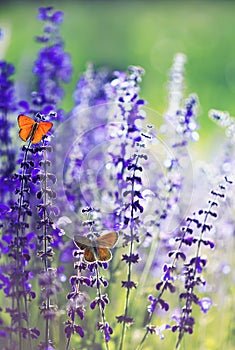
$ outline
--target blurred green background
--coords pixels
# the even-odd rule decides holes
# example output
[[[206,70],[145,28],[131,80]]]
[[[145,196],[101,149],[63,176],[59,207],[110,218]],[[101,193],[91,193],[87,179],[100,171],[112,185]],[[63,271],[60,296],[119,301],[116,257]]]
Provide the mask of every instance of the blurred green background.
[[[199,94],[200,108],[201,139],[210,147],[212,139],[221,131],[207,117],[209,109],[214,108],[229,111],[231,115],[235,115],[234,95],[235,91],[235,47],[234,43],[235,25],[235,1],[229,1],[98,1],[36,1],[5,1],[0,3],[0,25],[5,31],[5,40],[0,43],[0,56],[16,64],[17,79],[22,82],[30,72],[40,45],[34,42],[34,37],[42,32],[42,23],[36,20],[38,6],[53,6],[65,12],[64,23],[61,29],[61,33],[65,41],[65,50],[71,53],[74,69],[73,80],[67,88],[67,96],[63,107],[68,110],[72,105],[72,93],[78,78],[85,68],[87,62],[92,62],[98,67],[107,66],[113,69],[125,69],[130,65],[141,65],[146,72],[142,85],[141,95],[148,101],[148,106],[161,114],[165,111],[167,104],[167,95],[166,86],[169,70],[175,53],[182,52],[187,55],[186,74],[186,94],[193,92]]]

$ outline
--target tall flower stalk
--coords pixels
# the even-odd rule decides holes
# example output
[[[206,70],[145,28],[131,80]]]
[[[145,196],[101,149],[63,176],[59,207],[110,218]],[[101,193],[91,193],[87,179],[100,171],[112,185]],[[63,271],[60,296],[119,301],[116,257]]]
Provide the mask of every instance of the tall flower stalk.
[[[16,111],[17,107],[15,93],[14,82],[12,79],[12,75],[14,74],[15,70],[14,66],[4,60],[0,60],[0,158],[1,162],[0,175],[0,197],[2,203],[6,203],[12,196],[11,191],[9,191],[11,184],[10,178],[15,170],[16,152],[13,146],[12,141],[11,134],[10,134],[13,124],[10,120],[10,115]]]
[[[53,7],[43,7],[39,9],[38,19],[44,22],[44,31],[43,35],[37,37],[36,40],[43,45],[38,54],[38,57],[34,66],[33,73],[38,77],[36,91],[32,93],[32,101],[35,109],[36,106],[36,112],[40,109],[41,114],[48,114],[52,111],[58,110],[56,115],[58,121],[62,121],[63,111],[57,108],[61,102],[64,96],[64,90],[60,83],[66,83],[70,81],[72,70],[70,55],[64,51],[64,43],[59,32],[59,27],[63,21],[63,12],[59,11],[54,11]]]
[[[50,182],[56,183],[56,176],[49,172],[49,168],[51,164],[50,160],[48,158],[48,152],[52,152],[52,148],[48,143],[44,142],[40,149],[43,155],[43,157],[40,163],[41,169],[37,174],[35,180],[39,179],[42,188],[37,193],[37,198],[41,199],[41,202],[38,206],[38,212],[40,219],[38,222],[38,228],[42,231],[42,235],[38,235],[38,242],[42,245],[42,249],[38,251],[38,255],[41,259],[44,266],[43,271],[39,274],[38,278],[41,289],[41,300],[40,311],[45,321],[45,341],[40,343],[40,349],[46,349],[50,346],[54,346],[51,340],[50,331],[52,322],[56,316],[57,306],[55,302],[55,298],[60,289],[56,269],[51,267],[51,261],[53,260],[54,252],[51,245],[53,242],[53,219],[52,221],[53,209],[52,200],[56,199],[56,193],[50,186]]]
[[[82,258],[82,254],[78,254],[79,258],[78,262],[75,263],[75,269],[77,269],[77,275],[73,275],[70,279],[70,283],[72,287],[72,291],[66,295],[69,302],[67,308],[67,312],[68,318],[65,323],[65,327],[64,330],[67,340],[66,346],[66,350],[69,350],[71,341],[73,334],[78,334],[82,338],[84,337],[85,333],[82,326],[79,325],[76,319],[77,317],[80,322],[84,319],[86,310],[85,307],[88,298],[86,294],[80,290],[81,285],[85,285],[90,286],[90,278],[82,275],[82,271],[86,270],[86,265]]]
[[[191,199],[193,174],[191,167],[191,160],[188,153],[188,146],[191,141],[197,141],[199,137],[197,132],[198,126],[196,122],[198,102],[196,95],[192,94],[186,99],[184,99],[184,66],[187,58],[182,54],[175,54],[174,61],[169,73],[168,90],[168,107],[164,117],[164,122],[153,136],[152,144],[154,145],[156,154],[154,160],[157,164],[155,171],[150,172],[149,177],[151,181],[150,189],[152,193],[149,197],[151,197],[151,218],[145,225],[147,233],[144,243],[147,247],[141,251],[145,258],[145,262],[140,279],[140,289],[144,290],[149,277],[151,273],[155,273],[154,269],[164,263],[165,255],[159,253],[159,246],[163,250],[167,251],[169,247],[168,242],[172,236],[172,232],[177,229],[186,213]],[[162,170],[158,165],[160,163]]]
[[[188,227],[187,228],[187,235],[182,239],[183,244],[195,246],[195,255],[187,261],[185,259],[183,272],[184,278],[184,284],[185,292],[182,292],[179,297],[181,301],[184,301],[184,305],[181,310],[181,313],[179,317],[175,316],[176,325],[171,328],[173,332],[179,331],[176,347],[176,349],[179,348],[185,333],[192,334],[195,322],[195,320],[192,314],[192,308],[193,304],[199,305],[202,311],[206,313],[210,308],[213,303],[210,298],[199,298],[196,293],[195,288],[199,286],[204,286],[206,282],[201,275],[207,264],[207,259],[201,256],[202,245],[207,246],[212,249],[214,248],[214,243],[209,239],[211,230],[212,230],[213,226],[210,220],[212,219],[216,219],[218,215],[215,210],[219,205],[219,201],[224,200],[225,198],[225,192],[228,191],[228,187],[233,183],[225,177],[224,182],[218,185],[218,189],[210,191],[212,197],[208,202],[208,209],[200,209],[196,215],[187,218]]]
[[[122,259],[127,265],[127,280],[122,281],[122,287],[126,288],[126,292],[124,310],[124,314],[117,317],[118,322],[122,323],[122,328],[119,349],[123,349],[124,343],[125,334],[127,325],[131,325],[134,321],[134,320],[129,314],[130,294],[132,289],[137,287],[137,283],[132,280],[132,265],[138,263],[139,259],[139,255],[134,253],[135,243],[139,242],[138,228],[139,224],[139,216],[144,210],[139,201],[140,198],[142,198],[141,192],[137,190],[136,185],[139,186],[142,184],[141,175],[140,175],[143,170],[139,162],[142,158],[146,159],[148,157],[143,154],[135,154],[133,159],[128,166],[128,170],[130,171],[130,175],[126,179],[128,186],[123,195],[125,197],[130,198],[130,202],[125,204],[125,220],[126,224],[130,229],[130,234],[124,234],[124,244],[129,244],[129,254],[123,254]]]
[[[18,196],[17,201],[11,206],[10,219],[11,217],[10,227],[5,230],[4,238],[9,242],[9,250],[8,255],[12,260],[9,264],[6,271],[9,276],[9,288],[5,289],[6,296],[10,297],[12,300],[12,306],[6,310],[10,314],[11,320],[11,332],[18,334],[18,344],[19,350],[24,349],[24,343],[23,339],[28,339],[29,348],[32,349],[31,339],[38,337],[40,333],[38,329],[30,327],[29,314],[29,301],[37,296],[33,291],[30,282],[29,284],[30,272],[28,268],[27,268],[31,259],[30,250],[34,248],[32,241],[35,237],[35,234],[27,231],[29,227],[28,219],[31,217],[32,213],[29,202],[30,184],[32,177],[32,171],[34,166],[34,162],[28,158],[29,153],[33,152],[30,139],[27,147],[23,147],[24,156],[21,162],[21,172],[15,175],[15,179],[19,182],[15,192]],[[13,348],[11,336],[9,340]]]
[[[109,350],[109,345],[110,337],[113,331],[106,319],[105,312],[106,306],[110,303],[107,293],[103,294],[101,286],[105,289],[108,285],[108,281],[102,276],[100,272],[101,268],[106,269],[108,268],[108,262],[105,261],[106,257],[104,255],[104,259],[103,263],[98,260],[91,263],[87,263],[87,267],[92,274],[90,277],[90,287],[96,287],[96,296],[90,303],[90,309],[95,310],[98,306],[99,310],[99,315],[100,321],[97,322],[97,330],[103,332],[104,345],[106,350]],[[99,216],[96,219],[96,214],[94,209],[87,211],[88,219],[87,221],[90,227],[87,237],[91,237],[93,239],[99,238],[100,234],[96,232],[97,228],[100,227]],[[97,256],[97,260],[102,258]]]
[[[101,262],[102,257],[96,256],[96,251],[95,240],[98,240],[100,235],[95,231],[99,224],[99,219],[95,218],[95,210],[90,207],[82,209],[82,212],[87,214],[88,218],[83,222],[85,237],[75,234],[74,241],[79,250],[74,252],[74,257],[78,257],[78,261],[74,265],[77,270],[77,275],[70,278],[70,282],[73,290],[66,296],[69,301],[68,309],[68,319],[65,323],[65,331],[67,339],[66,350],[68,350],[73,334],[78,334],[81,338],[81,346],[88,346],[90,340],[94,344],[96,336],[96,330],[100,331],[103,335],[105,349],[109,350],[109,343],[113,330],[107,321],[105,313],[106,306],[109,304],[109,299],[107,293],[103,294],[102,285],[104,289],[108,286],[108,282],[105,277],[101,275],[101,268],[106,269],[108,268],[108,264],[105,260],[111,257],[103,257],[104,261]],[[88,300],[88,296],[83,289],[83,286],[92,288],[96,288],[96,297],[90,301],[90,310],[99,309],[99,316],[96,318],[100,319],[97,323],[93,334],[87,334],[82,325],[79,325],[75,319],[76,314],[82,323],[82,320],[84,322],[85,313],[89,314],[85,307]],[[93,262],[88,262],[86,261],[83,249],[90,249],[90,254],[94,253]],[[85,242],[80,244],[80,240]],[[87,227],[89,227],[89,231],[87,231]]]
[[[109,346],[110,336],[113,332],[112,328],[110,327],[108,322],[106,320],[105,312],[105,308],[106,306],[109,302],[108,296],[106,294],[102,294],[101,287],[101,285],[104,285],[104,287],[107,287],[108,283],[101,275],[100,277],[99,268],[99,263],[95,263],[94,265],[96,277],[95,277],[97,293],[97,297],[91,302],[90,306],[93,310],[96,306],[99,306],[100,314],[101,321],[97,323],[97,327],[103,334],[104,338],[104,342],[106,350],[109,350]]]
[[[201,275],[207,264],[207,260],[201,256],[202,245],[209,247],[210,249],[214,249],[215,245],[210,236],[213,226],[209,221],[211,218],[216,219],[217,217],[216,209],[218,209],[220,200],[225,200],[225,193],[231,185],[233,183],[225,177],[224,181],[219,185],[217,190],[212,190],[211,193],[212,198],[208,201],[208,209],[201,209],[191,217],[186,218],[186,225],[181,227],[181,236],[177,236],[175,240],[179,243],[178,248],[169,252],[169,258],[173,259],[171,264],[164,264],[162,280],[156,284],[157,296],[149,295],[150,304],[147,309],[148,313],[146,324],[146,330],[141,340],[137,349],[141,350],[149,334],[157,334],[163,339],[162,331],[166,329],[170,329],[174,332],[178,331],[179,333],[175,348],[179,348],[185,333],[192,334],[195,322],[192,312],[192,305],[195,304],[199,306],[202,312],[206,313],[213,304],[212,300],[208,297],[200,298],[196,293],[195,288],[202,287],[207,283]],[[155,314],[157,306],[167,312],[169,309],[169,305],[164,296],[166,292],[175,293],[176,289],[175,285],[177,277],[176,273],[181,263],[183,262],[182,274],[185,282],[184,284],[185,292],[182,292],[179,297],[181,301],[185,300],[185,304],[181,309],[181,316],[175,315],[172,317],[177,324],[172,326],[168,325],[158,326],[151,324],[152,319]],[[189,252],[195,245],[195,255],[187,260],[187,256]]]

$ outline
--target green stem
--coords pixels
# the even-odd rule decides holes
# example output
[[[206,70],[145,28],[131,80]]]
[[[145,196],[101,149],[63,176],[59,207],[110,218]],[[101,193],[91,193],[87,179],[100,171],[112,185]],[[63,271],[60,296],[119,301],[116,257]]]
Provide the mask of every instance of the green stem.
[[[44,254],[45,254],[44,259],[44,271],[46,272],[48,271],[48,267],[47,250],[47,223],[46,225],[47,219],[47,211],[46,207],[47,201],[47,191],[46,193],[47,187],[47,165],[46,163],[47,159],[47,155],[46,150],[43,151],[44,163],[44,172],[43,191],[43,200],[44,204],[43,215],[43,220],[44,224],[43,228]],[[49,330],[49,320],[46,316],[45,322],[46,320],[45,329],[45,339],[46,349],[49,345],[49,335],[50,337]],[[46,309],[49,313],[50,305],[50,300],[49,295],[46,300]]]
[[[131,280],[132,267],[132,263],[130,260],[128,263],[128,273],[127,277],[128,285],[126,293],[125,303],[124,314],[124,318],[122,326],[122,330],[120,343],[119,350],[122,350],[123,348],[124,341],[126,328],[126,318],[128,314],[129,303],[130,297],[130,289],[129,285]],[[131,202],[131,215],[132,223],[130,231],[131,240],[129,254],[130,257],[133,253],[134,247],[133,234],[133,230],[134,210],[134,181],[132,181],[131,192],[131,197],[132,195]],[[139,158],[137,154],[136,157],[135,166],[133,174],[133,179],[135,176],[135,169],[137,165]]]
[[[119,350],[121,350],[123,349],[124,337],[125,339],[126,322],[125,320],[128,314],[129,301],[130,297],[130,288],[128,287],[127,289],[125,301],[124,316],[124,318],[122,326],[122,332],[120,344]],[[128,265],[128,282],[132,281],[131,280],[131,262],[129,262]],[[131,255],[133,252],[133,241],[131,241],[129,253]],[[133,231],[133,230],[134,229],[130,230]]]
[[[18,223],[16,231],[16,245],[17,249],[16,256],[17,271],[19,272],[19,276],[23,276],[24,270],[20,257],[21,257],[22,253],[20,246],[19,227],[20,220],[22,215],[22,206],[24,198],[24,193],[25,179],[26,169],[25,164],[27,160],[28,152],[31,145],[31,140],[30,140],[24,154],[23,163],[24,164],[20,182],[20,189],[18,205],[18,218],[17,223]],[[18,324],[18,328],[19,328],[18,332],[19,344],[19,350],[23,350],[22,345],[22,339],[21,335],[22,321],[21,317],[19,317]],[[17,297],[16,304],[17,302],[17,311],[20,316],[21,313],[21,302],[20,297]],[[28,314],[27,301],[25,296],[25,310],[27,317],[27,326],[28,324]],[[16,295],[19,295],[19,279],[16,285]],[[24,287],[24,283],[22,283],[23,289]],[[23,229],[21,229],[21,230],[23,234]]]
[[[95,267],[96,271],[97,287],[97,292],[99,300],[101,300],[101,291],[100,287],[99,276],[98,263],[96,263]],[[105,317],[104,310],[100,302],[99,304],[100,312],[102,320],[103,325],[105,328],[105,324],[106,322]],[[107,341],[106,340],[105,333],[103,330],[104,338],[105,342],[106,350],[109,350],[109,346]]]

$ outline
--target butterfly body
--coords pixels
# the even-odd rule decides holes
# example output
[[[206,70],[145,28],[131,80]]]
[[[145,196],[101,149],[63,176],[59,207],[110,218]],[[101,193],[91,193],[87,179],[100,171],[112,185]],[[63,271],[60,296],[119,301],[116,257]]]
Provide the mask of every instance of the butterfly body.
[[[118,239],[118,233],[116,232],[112,232],[102,235],[97,238],[91,239],[90,238],[78,235],[75,236],[74,241],[77,247],[84,251],[84,259],[89,263],[91,263],[97,261],[103,262],[111,260],[112,256],[111,250],[109,249],[114,247]]]
[[[22,140],[26,142],[27,140],[31,140],[31,143],[34,144],[38,143],[42,140],[43,136],[45,136],[52,127],[54,125],[50,122],[45,121],[39,122],[34,121],[33,119],[27,116],[23,115],[19,115],[18,118],[18,124],[20,128],[19,135]]]

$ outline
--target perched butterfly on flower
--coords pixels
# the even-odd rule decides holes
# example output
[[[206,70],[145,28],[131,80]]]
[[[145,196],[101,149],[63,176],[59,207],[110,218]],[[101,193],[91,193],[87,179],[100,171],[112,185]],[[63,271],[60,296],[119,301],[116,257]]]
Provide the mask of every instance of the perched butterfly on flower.
[[[37,122],[31,118],[27,116],[23,115],[19,115],[18,118],[18,124],[20,128],[19,135],[22,140],[26,142],[29,138],[30,139],[32,144],[34,144],[39,143],[42,139],[42,137],[46,135],[53,125],[51,122],[45,121]]]
[[[105,262],[111,260],[112,256],[111,250],[109,249],[114,247],[118,239],[118,233],[116,232],[109,232],[98,237],[91,239],[90,238],[78,235],[75,235],[74,241],[77,247],[84,251],[84,258],[86,262],[91,263],[97,261],[101,262]]]

